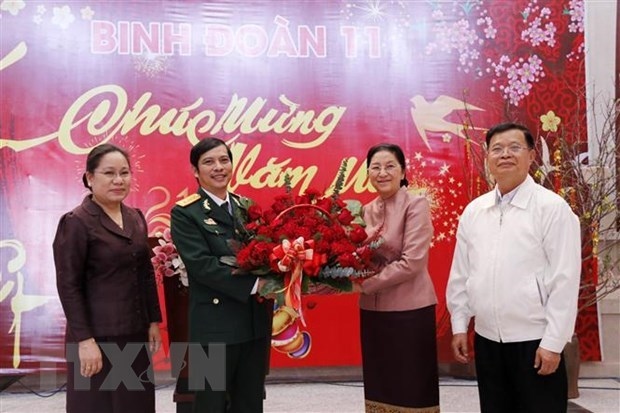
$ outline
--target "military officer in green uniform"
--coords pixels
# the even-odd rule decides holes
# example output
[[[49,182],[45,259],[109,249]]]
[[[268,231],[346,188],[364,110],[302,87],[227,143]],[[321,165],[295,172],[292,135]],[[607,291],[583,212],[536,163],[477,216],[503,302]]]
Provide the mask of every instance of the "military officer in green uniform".
[[[225,344],[226,354],[226,391],[213,390],[206,379],[205,389],[196,391],[193,412],[240,412],[257,413],[263,411],[264,383],[271,331],[270,316],[272,309],[269,300],[263,301],[256,295],[265,281],[249,274],[236,274],[234,268],[220,262],[221,257],[234,255],[229,240],[239,240],[244,232],[244,226],[247,216],[247,206],[239,196],[227,191],[232,176],[233,164],[232,154],[225,142],[216,138],[204,138],[191,149],[190,160],[199,187],[197,192],[178,202],[171,212],[171,231],[173,240],[186,267],[189,281],[189,343],[199,343],[207,350],[209,344]]]

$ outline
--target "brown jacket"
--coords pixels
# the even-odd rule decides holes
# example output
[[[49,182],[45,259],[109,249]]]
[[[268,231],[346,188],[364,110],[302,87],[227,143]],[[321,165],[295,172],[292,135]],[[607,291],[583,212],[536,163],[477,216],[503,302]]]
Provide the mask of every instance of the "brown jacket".
[[[88,195],[81,205],[61,217],[53,246],[58,291],[67,321],[67,341],[81,341],[91,337],[117,336],[146,332],[150,322],[161,322],[161,316],[149,248],[147,242],[147,229],[145,219],[139,210],[122,205],[123,229],[117,226]]]
[[[386,311],[401,311],[417,309],[436,304],[437,300],[433,284],[428,271],[429,248],[433,233],[433,229],[428,201],[424,197],[412,195],[403,187],[393,196],[385,200],[379,197],[364,206],[364,219],[367,225],[367,233],[372,236],[379,230],[383,242],[376,252],[381,270],[378,274],[366,280],[362,285],[363,292],[360,296],[360,307],[365,310]]]

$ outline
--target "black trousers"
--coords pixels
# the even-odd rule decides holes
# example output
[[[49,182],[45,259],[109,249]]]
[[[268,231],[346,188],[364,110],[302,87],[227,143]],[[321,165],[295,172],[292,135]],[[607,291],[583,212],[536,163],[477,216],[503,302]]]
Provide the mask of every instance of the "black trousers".
[[[265,379],[267,359],[265,355],[270,338],[262,338],[257,340],[236,344],[226,345],[226,391],[213,391],[208,381],[205,382],[205,389],[195,392],[193,408],[193,413],[263,413],[263,402],[265,387]],[[204,346],[204,351],[208,353],[208,348]]]
[[[534,366],[536,350],[539,346],[540,340],[536,340],[523,342],[503,343],[494,342],[476,334],[474,343],[475,349],[475,361],[481,409],[481,413],[565,413],[567,409],[567,381],[566,370],[563,356],[555,373],[546,376],[538,375]]]

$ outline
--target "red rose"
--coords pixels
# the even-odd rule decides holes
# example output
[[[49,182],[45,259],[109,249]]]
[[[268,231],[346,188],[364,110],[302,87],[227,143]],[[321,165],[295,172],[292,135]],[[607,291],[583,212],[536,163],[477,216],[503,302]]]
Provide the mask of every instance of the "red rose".
[[[329,253],[330,251],[330,242],[326,240],[322,237],[318,237],[314,236],[315,242],[315,246],[314,250],[318,253]]]
[[[277,215],[274,210],[269,210],[264,212],[263,217],[266,223],[270,223],[274,221]]]
[[[362,243],[367,237],[367,234],[363,227],[359,225],[354,225],[353,229],[349,232],[349,238],[353,243],[358,244]]]
[[[322,197],[322,193],[318,190],[314,188],[309,188],[305,191],[305,195],[312,201],[313,201]]]
[[[352,245],[348,243],[336,241],[332,243],[331,247],[333,254],[338,255],[353,253],[354,252],[356,248]]]
[[[277,214],[278,214],[294,204],[293,199],[289,196],[291,195],[279,195],[274,198],[274,202],[272,206],[272,210]]]
[[[347,209],[343,209],[338,215],[337,217],[339,222],[343,224],[344,225],[348,225],[352,222],[354,218],[350,211]]]
[[[331,211],[333,203],[330,197],[325,197],[327,198],[322,198],[317,200],[315,205],[328,213],[331,213]]]
[[[262,214],[262,210],[260,206],[256,204],[252,204],[248,209],[247,211],[248,213],[248,217],[251,221],[255,221],[261,218]]]
[[[356,268],[358,264],[358,260],[355,256],[354,254],[348,253],[347,254],[343,254],[338,257],[337,260],[338,264],[342,267],[352,267]]]
[[[300,195],[296,196],[294,201],[296,205],[303,204],[309,204],[311,200],[310,201],[310,197],[306,194],[302,195]]]

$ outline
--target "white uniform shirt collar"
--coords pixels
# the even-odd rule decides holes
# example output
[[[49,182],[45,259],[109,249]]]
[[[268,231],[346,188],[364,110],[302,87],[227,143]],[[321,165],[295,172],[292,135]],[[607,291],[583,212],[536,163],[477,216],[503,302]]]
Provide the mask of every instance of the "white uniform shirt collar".
[[[222,199],[218,197],[204,188],[202,186],[201,188],[208,196],[212,198],[215,203],[219,206],[220,206],[227,201],[229,206],[230,204],[228,191],[226,194],[226,198],[224,199]]]

